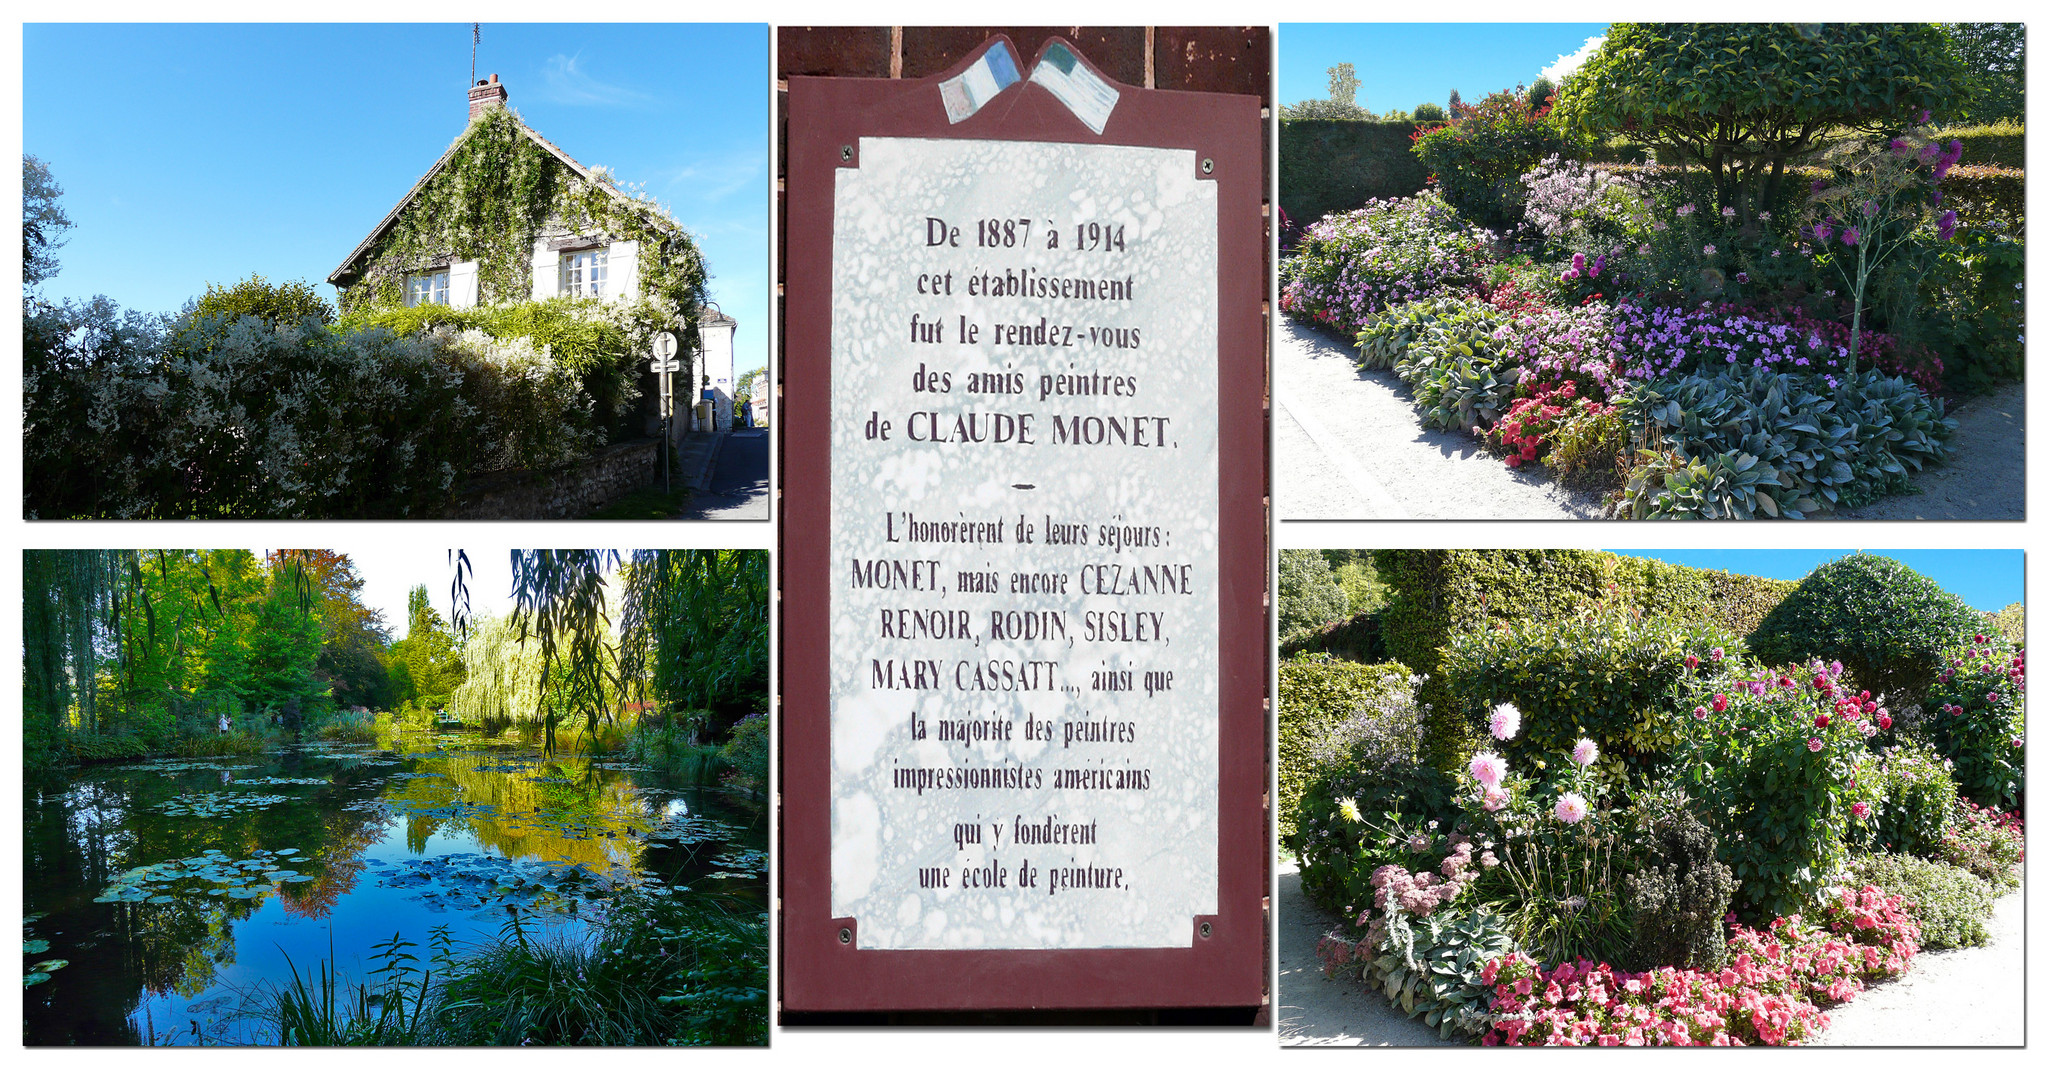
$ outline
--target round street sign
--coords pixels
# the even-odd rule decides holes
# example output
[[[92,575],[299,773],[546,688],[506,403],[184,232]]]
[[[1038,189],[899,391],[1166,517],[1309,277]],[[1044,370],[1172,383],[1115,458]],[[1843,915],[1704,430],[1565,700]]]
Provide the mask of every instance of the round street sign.
[[[654,338],[652,342],[652,354],[655,359],[662,362],[672,359],[676,355],[678,348],[678,342],[676,337],[672,332],[660,331]]]

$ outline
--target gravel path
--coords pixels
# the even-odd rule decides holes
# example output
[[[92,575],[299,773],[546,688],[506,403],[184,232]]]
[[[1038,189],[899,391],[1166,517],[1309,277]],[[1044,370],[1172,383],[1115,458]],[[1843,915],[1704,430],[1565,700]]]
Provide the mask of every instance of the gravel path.
[[[1829,1010],[1830,1025],[1812,1045],[1881,1046],[2021,1046],[2025,1044],[2025,908],[2022,889],[1998,900],[1989,925],[1993,942],[1979,949],[1921,953],[1903,978],[1873,986],[1852,1002]],[[1278,866],[1276,891],[1279,907],[1279,1038],[1283,1045],[1347,1045],[1426,1046],[1442,1045],[1426,1025],[1407,1018],[1364,983],[1344,978],[1326,980],[1315,945],[1338,920],[1312,906],[1302,894],[1298,868],[1291,863]]]
[[[1554,484],[1540,467],[1512,470],[1470,434],[1428,432],[1420,426],[1406,386],[1390,372],[1359,372],[1353,352],[1339,339],[1299,323],[1283,321],[1277,331],[1275,395],[1279,408],[1275,426],[1276,485],[1283,520],[1492,519],[1578,519],[1602,517],[1605,503],[1595,494],[1569,491]],[[1892,497],[1857,510],[1836,510],[1814,516],[1878,520],[2023,520],[2026,506],[2025,391],[2022,383],[1962,404],[1953,414],[1959,425],[1947,463],[1917,475],[1922,494]]]
[[[1301,324],[1283,321],[1276,340],[1276,489],[1281,495],[1281,517],[1286,520],[1431,518],[1436,519],[1572,519],[1601,517],[1603,504],[1594,497],[1565,491],[1549,481],[1541,469],[1511,470],[1470,434],[1428,432],[1420,426],[1405,385],[1390,372],[1357,372],[1352,353],[1334,340]]]

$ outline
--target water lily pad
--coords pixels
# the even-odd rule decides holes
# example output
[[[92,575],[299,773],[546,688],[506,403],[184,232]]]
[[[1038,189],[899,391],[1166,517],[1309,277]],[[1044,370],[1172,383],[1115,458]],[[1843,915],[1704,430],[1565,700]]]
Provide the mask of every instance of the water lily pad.
[[[23,952],[31,954],[37,954],[45,952],[49,949],[50,943],[43,939],[31,939],[23,941]]]

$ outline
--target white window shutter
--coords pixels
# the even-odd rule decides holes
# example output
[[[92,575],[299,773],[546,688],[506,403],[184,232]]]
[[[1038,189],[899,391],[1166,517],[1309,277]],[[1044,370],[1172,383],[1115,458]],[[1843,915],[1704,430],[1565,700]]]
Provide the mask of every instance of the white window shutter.
[[[532,300],[544,300],[559,296],[561,288],[558,253],[552,250],[547,241],[540,239],[533,244],[532,271]]]
[[[609,243],[607,249],[607,268],[603,291],[604,299],[638,296],[637,262],[639,243],[635,241],[619,241]]]
[[[449,305],[455,309],[465,309],[477,306],[479,299],[478,294],[479,278],[477,261],[460,261],[451,264],[449,272]]]

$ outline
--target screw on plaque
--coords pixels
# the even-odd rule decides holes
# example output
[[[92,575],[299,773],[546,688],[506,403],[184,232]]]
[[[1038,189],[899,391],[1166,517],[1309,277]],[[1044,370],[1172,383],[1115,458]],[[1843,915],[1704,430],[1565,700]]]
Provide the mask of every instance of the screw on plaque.
[[[1201,170],[1204,175],[1209,175],[1213,173],[1214,164],[1212,158],[1204,157],[1201,162]]]
[[[1208,922],[1202,922],[1198,928],[1200,937],[1206,940],[1212,935],[1212,925]]]
[[[841,927],[838,932],[838,936],[840,944],[851,944],[853,935],[850,927]]]
[[[848,162],[854,157],[854,148],[850,145],[845,145],[841,147],[841,160]]]

